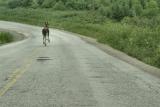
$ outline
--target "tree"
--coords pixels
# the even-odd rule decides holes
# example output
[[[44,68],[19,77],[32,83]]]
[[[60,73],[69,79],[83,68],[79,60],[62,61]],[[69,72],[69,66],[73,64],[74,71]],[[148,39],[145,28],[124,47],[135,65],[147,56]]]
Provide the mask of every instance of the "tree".
[[[43,4],[44,0],[37,0],[37,4],[41,6]]]
[[[13,8],[11,9],[19,7],[21,5],[20,0],[12,0],[8,2],[8,3],[9,8]]]
[[[141,6],[142,4],[143,9],[145,9],[146,5],[146,0],[140,0]]]
[[[60,1],[56,3],[53,8],[57,10],[65,10],[66,8],[63,2],[61,1]]]
[[[128,2],[129,4],[128,3],[130,10],[132,8],[133,4],[132,5],[132,0],[128,0],[130,1]]]
[[[111,7],[108,6],[108,7],[101,5],[98,10],[99,11],[101,15],[109,17],[112,17],[111,14],[112,16],[111,11]]]
[[[43,5],[42,3],[42,7],[46,8],[50,8],[54,7],[55,3],[56,5],[57,0],[44,0]]]
[[[146,8],[143,12],[143,15],[148,17],[152,17],[158,15],[159,11],[159,8],[157,2],[154,0],[149,0],[151,1],[147,2]]]
[[[33,1],[31,0],[21,0],[20,2],[22,7],[28,7],[32,5]]]
[[[129,1],[118,1],[114,3],[113,2],[111,13],[112,14],[112,18],[119,20],[120,20],[127,16],[132,16],[132,13],[130,7],[132,6],[129,6]]]
[[[24,7],[28,7],[32,5],[33,1],[31,0],[12,0],[8,2],[8,6],[11,8]]]
[[[136,11],[134,12],[136,16],[140,15],[142,12],[143,8],[139,0],[133,0],[132,2],[133,4],[133,8],[132,6],[133,11]]]

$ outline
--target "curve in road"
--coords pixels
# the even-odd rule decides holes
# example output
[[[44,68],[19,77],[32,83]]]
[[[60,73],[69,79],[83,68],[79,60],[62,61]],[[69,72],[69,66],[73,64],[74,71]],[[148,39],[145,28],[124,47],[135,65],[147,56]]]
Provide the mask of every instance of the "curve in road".
[[[85,42],[78,37],[68,33],[53,29],[51,29],[51,42],[46,48],[42,44],[41,28],[39,27],[28,25],[10,22],[0,21],[0,28],[5,29],[12,30],[23,34],[29,37],[25,40],[0,47],[0,107],[160,107],[160,79],[157,78],[123,61],[105,53],[96,47]]]

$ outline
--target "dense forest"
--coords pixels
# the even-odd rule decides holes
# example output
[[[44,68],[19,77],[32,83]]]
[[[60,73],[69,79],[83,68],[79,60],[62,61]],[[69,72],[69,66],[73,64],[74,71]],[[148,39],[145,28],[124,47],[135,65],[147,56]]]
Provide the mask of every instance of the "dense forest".
[[[156,16],[160,13],[159,9],[160,7],[160,1],[158,0],[10,0],[8,4],[8,5],[10,8],[23,7],[27,7],[40,8],[38,7],[45,8],[53,8],[59,10],[81,10],[94,10],[98,11],[102,14],[107,17],[117,19],[115,20],[120,20],[127,16],[131,17],[140,16],[144,16],[148,18]]]

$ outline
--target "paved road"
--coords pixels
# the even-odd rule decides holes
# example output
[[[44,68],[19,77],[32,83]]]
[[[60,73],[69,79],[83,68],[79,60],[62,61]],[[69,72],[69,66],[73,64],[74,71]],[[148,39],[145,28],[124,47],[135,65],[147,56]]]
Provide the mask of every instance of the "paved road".
[[[49,46],[45,47],[42,45],[41,28],[33,26],[15,23],[7,22],[0,21],[0,28],[16,31],[25,35],[28,36],[28,39],[0,47],[0,107],[160,107],[160,79],[154,77],[129,64],[109,55],[105,53],[99,49],[85,42],[78,37],[75,36],[68,33],[57,30],[51,30],[51,39],[52,41]]]

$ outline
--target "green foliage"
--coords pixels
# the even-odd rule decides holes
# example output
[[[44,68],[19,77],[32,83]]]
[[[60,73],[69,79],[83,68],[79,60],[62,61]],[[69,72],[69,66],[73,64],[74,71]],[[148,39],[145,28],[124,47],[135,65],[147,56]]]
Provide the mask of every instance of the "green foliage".
[[[106,16],[110,18],[111,18],[112,14],[111,11],[111,7],[106,7],[102,5],[98,10],[101,15]]]
[[[54,0],[44,0],[42,4],[42,7],[45,8],[52,8],[56,3],[56,1]]]
[[[61,1],[60,1],[56,3],[53,8],[56,10],[65,10],[66,8],[63,2]]]
[[[44,8],[52,8],[56,10],[67,10],[65,9],[72,10],[92,10],[97,11],[102,14],[102,15],[110,18],[115,19],[119,21],[123,19],[125,17],[130,17],[141,16],[149,18],[153,18],[152,17],[157,15],[160,14],[159,8],[160,6],[160,1],[158,0],[10,0],[8,4],[8,5],[10,8],[23,7],[31,7],[35,8],[39,7]]]
[[[112,15],[112,18],[119,20],[123,19],[125,16],[131,16],[131,12],[128,5],[127,6],[125,2],[121,3],[124,5],[119,5],[119,3],[113,4],[112,9],[112,13],[111,11]]]
[[[106,43],[110,45],[115,48],[125,52],[126,53],[143,61],[149,64],[154,65],[160,68],[158,58],[159,60],[160,55],[159,54],[158,56],[160,47],[159,39],[160,41],[159,34],[160,32],[158,31],[153,31],[149,29],[145,28],[140,28],[135,26],[131,26],[126,24],[122,24],[114,23],[116,24],[110,23],[109,23],[105,29],[105,35],[101,36],[98,37],[98,41],[104,43]]]
[[[9,9],[10,8],[15,8],[21,6],[21,4],[19,0],[12,0],[8,2]]]
[[[82,9],[86,9],[87,7],[87,3],[86,5],[85,1],[82,0],[81,2],[78,2],[74,0],[70,0],[65,3],[67,8],[72,9],[77,9],[75,10]]]
[[[21,6],[24,7],[28,7],[32,5],[33,1],[34,0],[20,0]]]
[[[143,13],[143,15],[149,17],[150,18],[159,14],[159,8],[157,2],[153,0],[149,0],[151,1],[147,2],[146,8]]]
[[[43,4],[44,0],[36,0],[37,4],[41,6]]]
[[[0,6],[7,6],[8,0],[0,0]]]
[[[32,5],[32,0],[10,0],[8,3],[9,8],[13,8],[22,7],[28,7]]]
[[[12,42],[13,40],[13,36],[9,33],[4,32],[0,32],[0,44],[9,43],[7,42]]]

